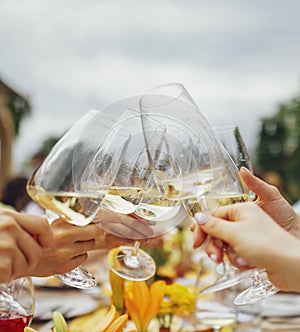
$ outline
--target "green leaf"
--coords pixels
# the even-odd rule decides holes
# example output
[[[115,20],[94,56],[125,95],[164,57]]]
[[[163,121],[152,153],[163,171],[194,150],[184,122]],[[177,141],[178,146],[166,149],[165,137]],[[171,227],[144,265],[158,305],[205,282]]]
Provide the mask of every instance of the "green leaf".
[[[56,332],[68,332],[68,327],[66,322],[63,316],[60,312],[56,311],[54,311],[53,314],[53,318],[54,326],[56,330]]]
[[[25,327],[24,330],[24,332],[37,332],[37,331],[29,327]]]

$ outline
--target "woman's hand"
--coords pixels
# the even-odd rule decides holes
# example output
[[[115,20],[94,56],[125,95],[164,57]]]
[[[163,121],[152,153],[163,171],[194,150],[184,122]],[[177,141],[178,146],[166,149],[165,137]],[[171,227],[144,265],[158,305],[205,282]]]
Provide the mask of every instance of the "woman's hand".
[[[8,210],[0,210],[0,283],[4,283],[10,280],[29,275],[38,263],[43,251],[51,245],[52,241],[52,231],[45,217],[27,215]]]
[[[255,203],[267,213],[283,228],[300,239],[300,217],[291,206],[284,198],[276,187],[270,185],[252,174],[249,170],[244,167],[242,167],[240,171],[240,175],[243,181],[250,191],[253,191],[257,196]],[[222,242],[211,238],[207,245],[206,250],[214,260],[220,262],[222,259]],[[206,235],[201,228],[196,225],[198,224],[193,224],[190,228],[194,233],[194,248],[200,247],[204,242],[206,238]],[[235,256],[233,251],[232,248],[228,248],[229,255],[234,256],[231,260],[235,262]]]
[[[278,287],[285,290],[291,290],[300,291],[299,281],[300,273],[300,240],[298,239],[278,225],[270,216],[254,203],[244,203],[226,206],[217,209],[212,217],[205,223],[199,226],[208,235],[226,242],[239,257],[243,257],[244,262],[249,266],[254,266],[260,268],[265,268],[271,281]]]

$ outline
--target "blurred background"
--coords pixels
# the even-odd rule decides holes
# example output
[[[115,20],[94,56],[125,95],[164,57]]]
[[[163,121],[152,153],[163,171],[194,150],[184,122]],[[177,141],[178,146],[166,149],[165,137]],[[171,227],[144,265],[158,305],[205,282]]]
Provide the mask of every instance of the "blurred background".
[[[247,1],[187,0],[183,1],[165,0],[94,0],[0,0],[0,166],[1,176],[0,191],[10,178],[20,175],[27,177],[36,165],[49,151],[58,138],[86,112],[93,108],[100,109],[112,102],[128,96],[141,94],[157,85],[176,81],[184,84],[204,114],[213,125],[232,124],[238,125],[248,148],[255,168],[255,173],[276,185],[292,204],[300,198],[300,87],[299,82],[300,60],[300,2],[296,0],[255,0]]]

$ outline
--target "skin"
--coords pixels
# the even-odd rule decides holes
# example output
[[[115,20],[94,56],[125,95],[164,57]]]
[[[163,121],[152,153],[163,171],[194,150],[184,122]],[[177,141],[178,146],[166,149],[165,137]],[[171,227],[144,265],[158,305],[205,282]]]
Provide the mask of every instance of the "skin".
[[[282,196],[277,188],[268,184],[250,173],[246,168],[242,168],[240,174],[242,179],[250,190],[256,193],[257,197],[255,203],[246,203],[219,208],[211,219],[204,225],[192,224],[191,229],[194,233],[194,249],[204,244],[208,234],[213,237],[206,244],[206,251],[208,255],[218,262],[222,261],[222,249],[224,245],[224,241],[227,242],[227,252],[231,262],[241,268],[257,267],[266,268],[270,279],[277,286],[282,289],[291,290],[299,290],[294,280],[299,277],[296,267],[298,258],[295,254],[299,250],[300,226],[300,217]],[[227,232],[233,224],[227,221],[243,221],[246,223],[236,223],[240,226],[229,236]],[[223,235],[218,231],[213,231],[220,226],[212,227],[214,223],[221,220],[225,222],[222,226]],[[248,247],[241,250],[243,240]],[[268,220],[264,230],[263,220]],[[201,216],[196,216],[199,220],[201,223]],[[281,266],[284,261],[285,267]],[[244,235],[249,235],[246,239]]]
[[[154,232],[152,228],[148,226],[148,222],[142,219],[143,218],[138,218],[133,215],[128,215],[120,214],[116,213],[104,208],[102,208],[96,216],[93,221],[95,223],[105,230],[108,234],[113,234],[117,239],[122,237],[122,243],[124,243],[124,239],[140,240],[150,238],[154,236]],[[112,239],[112,237],[109,238]]]
[[[106,209],[101,209],[94,219],[93,222],[83,227],[70,224],[61,219],[55,220],[51,225],[53,236],[53,241],[50,247],[43,250],[41,258],[36,266],[33,270],[32,275],[37,276],[47,276],[55,274],[63,274],[86,262],[88,256],[88,252],[99,250],[108,250],[123,245],[133,245],[136,234],[140,234],[140,232],[152,232],[151,228],[144,225],[140,226],[142,222],[132,217],[114,213]],[[101,223],[105,224],[105,230],[102,229]],[[146,241],[142,239],[141,244],[144,244]]]
[[[260,268],[265,268],[270,279],[274,285],[283,290],[300,292],[299,277],[300,279],[300,241],[292,234],[285,230],[273,220],[270,216],[254,203],[242,203],[228,206],[217,209],[213,216],[206,222],[200,226],[203,232],[219,239],[229,244],[233,251],[246,260],[250,266],[254,266]]]
[[[280,193],[277,187],[271,185],[265,182],[259,178],[255,176],[246,168],[242,167],[240,173],[241,178],[249,189],[254,192],[257,196],[255,203],[260,207],[268,214],[283,228],[297,237],[300,238],[300,217],[294,210],[291,206],[284,198]]]
[[[109,222],[119,230],[122,226],[123,235],[128,238],[119,237],[106,232],[96,223],[92,223],[83,227],[73,225],[61,219],[57,219],[49,225],[46,217],[29,215],[5,209],[0,210],[0,283],[4,283],[17,278],[28,275],[42,277],[65,273],[84,263],[88,257],[88,252],[96,250],[107,250],[122,245],[133,245],[134,241],[129,239],[136,233],[135,227],[138,221],[133,218],[116,214],[109,211],[100,211],[98,218],[95,218],[95,222],[100,220]],[[148,227],[142,226],[142,231],[146,232]],[[127,219],[131,219],[129,225]],[[145,240],[140,243],[145,243]]]
[[[255,203],[274,219],[278,225],[295,236],[296,237],[300,238],[300,217],[283,197],[275,186],[270,185],[252,174],[249,170],[242,166],[240,173],[241,178],[250,191],[254,192],[257,196]],[[206,249],[208,255],[215,257],[219,263],[222,259],[222,250],[223,246],[222,242],[212,238],[207,244]],[[206,239],[206,235],[197,224],[193,224],[190,228],[194,233],[194,248],[200,247]],[[231,257],[231,262],[236,263],[237,257],[230,248],[228,250]]]
[[[16,278],[30,274],[32,270],[37,264],[42,255],[43,250],[51,245],[52,239],[52,232],[46,218],[38,216],[32,216],[21,214],[16,212],[2,209],[4,210],[0,210],[0,283],[4,283]]]
[[[96,242],[95,238],[101,236],[102,232],[96,225],[92,224],[82,227],[70,224],[61,219],[56,219],[51,225],[53,235],[53,239],[51,245],[44,249],[35,267],[31,272],[31,275],[40,277],[49,276],[55,274],[62,274],[67,272],[84,263],[88,257],[87,252],[95,249]]]

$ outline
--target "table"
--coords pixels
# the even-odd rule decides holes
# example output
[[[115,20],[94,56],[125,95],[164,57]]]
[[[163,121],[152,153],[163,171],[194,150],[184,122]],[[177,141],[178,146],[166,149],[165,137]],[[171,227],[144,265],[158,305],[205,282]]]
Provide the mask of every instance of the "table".
[[[267,299],[260,303],[261,323],[261,331],[265,332],[276,331],[300,331],[300,295],[291,293],[279,293]],[[73,299],[73,303],[79,300],[90,299],[89,305],[91,310],[93,301],[96,303],[96,307],[100,306],[108,308],[110,304],[109,294],[102,294],[101,289],[98,287],[90,291],[83,291],[75,289],[54,289],[36,288],[37,305],[41,304],[40,299],[48,300],[50,304],[54,296],[61,302],[64,301],[69,302],[65,299]],[[249,330],[249,319],[247,322],[244,318],[245,322],[239,322],[234,330],[236,332],[243,332],[247,330],[253,332],[254,330]],[[34,320],[31,327],[40,332],[46,332],[45,328],[41,328],[45,325],[45,322]],[[69,312],[69,316],[76,317],[76,307],[73,312]],[[185,328],[185,332],[195,332]],[[80,305],[84,306],[83,301]],[[241,312],[243,311],[241,306],[240,308]],[[57,308],[59,312],[61,308]],[[47,326],[50,327],[51,323]],[[206,331],[204,329],[200,331]],[[87,302],[85,302],[87,307]]]

